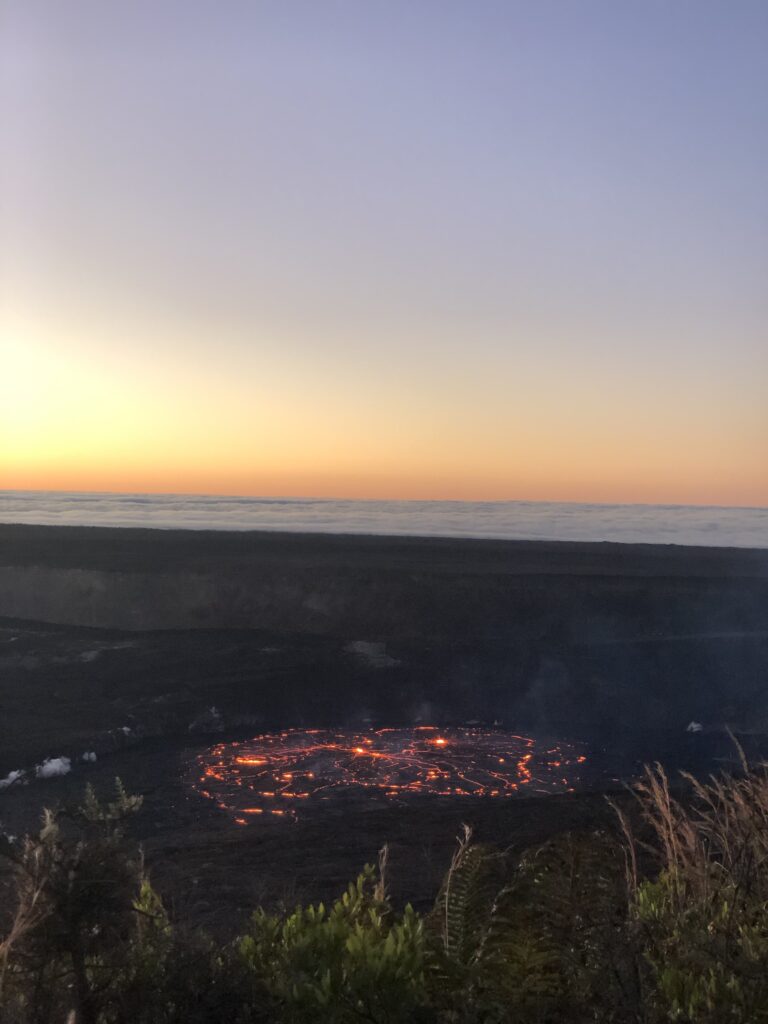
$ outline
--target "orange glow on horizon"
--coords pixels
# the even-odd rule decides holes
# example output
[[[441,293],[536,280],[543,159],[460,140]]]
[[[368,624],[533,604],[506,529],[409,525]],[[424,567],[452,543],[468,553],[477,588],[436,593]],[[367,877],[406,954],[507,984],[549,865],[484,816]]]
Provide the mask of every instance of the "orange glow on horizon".
[[[685,408],[656,411],[653,423],[646,418],[648,395],[637,389],[603,395],[591,377],[554,384],[547,396],[519,391],[511,402],[504,379],[484,381],[484,391],[467,404],[464,382],[456,374],[438,382],[418,364],[404,385],[396,372],[381,396],[367,392],[360,381],[315,384],[309,371],[292,383],[276,359],[255,379],[180,363],[167,353],[151,359],[147,350],[128,356],[116,350],[100,359],[79,343],[51,345],[43,331],[19,330],[2,339],[5,364],[0,386],[0,489],[165,494],[307,497],[372,500],[510,500],[768,506],[768,476],[758,421],[738,425],[754,437],[751,446],[743,444],[736,428],[729,434],[726,418],[687,423]]]
[[[559,503],[664,505],[768,508],[768,487],[756,481],[726,491],[715,483],[693,487],[660,487],[650,484],[644,487],[626,480],[615,487],[604,484],[584,484],[515,487],[502,483],[474,486],[469,482],[442,483],[426,486],[410,479],[382,482],[351,479],[350,483],[309,479],[303,484],[294,478],[266,477],[262,485],[252,485],[238,478],[223,482],[214,478],[181,478],[170,468],[166,474],[145,474],[118,478],[111,472],[69,473],[53,468],[36,472],[7,470],[0,460],[0,490],[194,496],[369,501],[522,501]]]

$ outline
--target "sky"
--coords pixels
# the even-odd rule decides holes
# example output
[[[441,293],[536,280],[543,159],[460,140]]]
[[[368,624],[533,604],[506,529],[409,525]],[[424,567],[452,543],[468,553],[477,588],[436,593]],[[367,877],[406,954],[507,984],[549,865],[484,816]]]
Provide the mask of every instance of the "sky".
[[[314,0],[0,0],[0,488],[379,498],[511,499],[768,506],[768,5],[762,0]]]

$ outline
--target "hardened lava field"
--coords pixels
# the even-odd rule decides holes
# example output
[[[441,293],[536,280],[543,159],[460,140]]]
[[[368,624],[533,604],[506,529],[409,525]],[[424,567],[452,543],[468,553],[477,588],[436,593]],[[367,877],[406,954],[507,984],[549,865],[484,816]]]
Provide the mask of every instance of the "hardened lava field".
[[[356,730],[291,730],[258,736],[251,740],[216,744],[198,756],[195,788],[244,826],[266,815],[293,818],[334,801],[376,798],[395,801],[424,797],[506,798],[527,793],[569,792],[579,785],[586,756],[574,744],[543,742],[497,729],[420,727],[401,729]]]

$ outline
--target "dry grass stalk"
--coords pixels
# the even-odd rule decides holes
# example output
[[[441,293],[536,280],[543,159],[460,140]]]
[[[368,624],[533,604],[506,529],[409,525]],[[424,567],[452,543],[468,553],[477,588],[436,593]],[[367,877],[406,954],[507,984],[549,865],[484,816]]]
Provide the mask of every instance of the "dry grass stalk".
[[[691,798],[683,804],[671,791],[668,778],[662,765],[646,766],[644,775],[634,787],[642,819],[649,828],[652,838],[649,843],[636,838],[626,813],[613,802],[625,839],[628,879],[632,890],[638,886],[638,850],[653,854],[672,880],[680,898],[695,893],[697,898],[706,900],[719,896],[723,884],[727,882],[733,895],[748,896],[758,888],[767,887],[762,869],[768,862],[768,771],[764,765],[747,771],[740,777],[721,775],[702,781],[687,773],[680,773],[690,787]],[[742,750],[738,747],[743,767],[746,763]]]

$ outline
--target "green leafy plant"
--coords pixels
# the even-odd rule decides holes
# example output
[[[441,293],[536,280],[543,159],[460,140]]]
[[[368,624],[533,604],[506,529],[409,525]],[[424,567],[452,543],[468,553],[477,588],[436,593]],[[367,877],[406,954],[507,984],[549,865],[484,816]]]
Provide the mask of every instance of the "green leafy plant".
[[[365,1020],[379,1024],[404,1024],[426,1017],[424,924],[409,906],[399,915],[394,913],[384,892],[383,873],[368,865],[357,879],[329,909],[322,904],[298,909],[284,918],[270,915],[261,910],[254,914],[248,934],[240,940],[240,953],[264,984],[274,1002],[281,1007],[280,1019],[289,1022],[325,1021],[336,1024]]]

